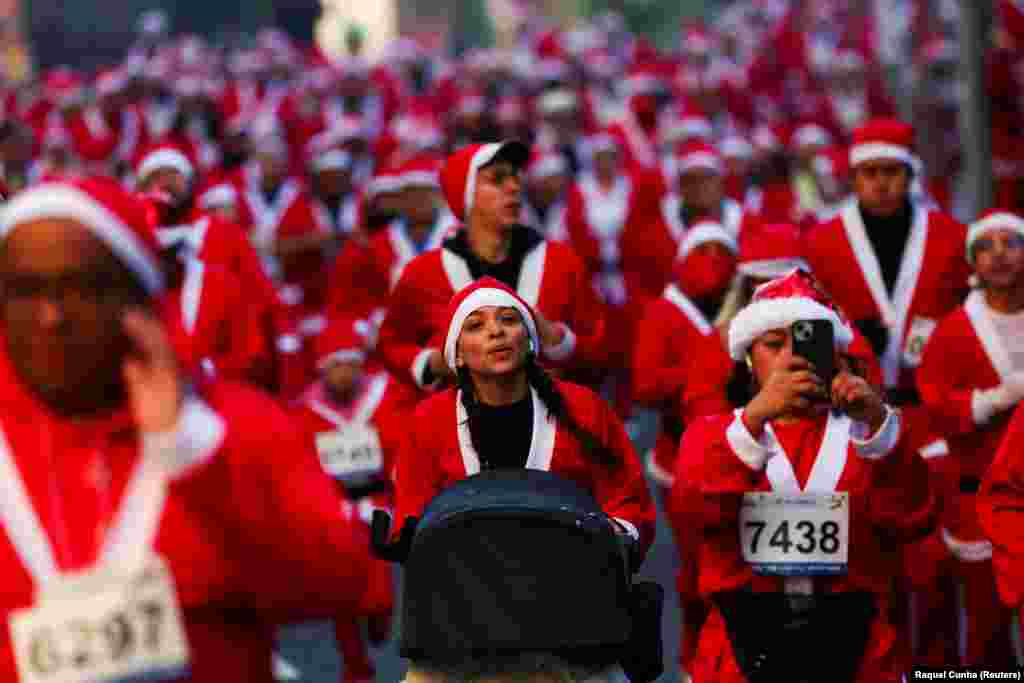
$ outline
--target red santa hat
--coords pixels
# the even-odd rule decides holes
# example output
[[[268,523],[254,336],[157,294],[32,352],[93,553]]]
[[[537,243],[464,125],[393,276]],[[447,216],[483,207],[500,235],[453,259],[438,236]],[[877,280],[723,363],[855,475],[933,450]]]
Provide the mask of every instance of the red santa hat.
[[[488,306],[515,308],[519,313],[527,329],[532,349],[536,354],[540,348],[538,326],[532,309],[517,293],[506,285],[493,278],[484,277],[464,288],[453,297],[449,304],[447,319],[449,320],[444,347],[444,357],[449,367],[456,371],[455,359],[457,342],[466,319],[475,311]]]
[[[822,177],[833,178],[837,180],[845,180],[849,174],[850,169],[849,164],[849,154],[845,147],[833,147],[817,153],[812,162],[812,168],[815,173]]]
[[[549,150],[542,150],[535,148],[526,169],[527,177],[532,180],[538,180],[556,175],[565,174],[568,170],[568,166],[564,156],[556,152]]]
[[[86,228],[112,251],[116,258],[136,276],[150,294],[158,294],[164,290],[164,277],[160,264],[160,247],[149,221],[145,204],[112,180],[101,178],[47,182],[32,186],[13,197],[0,211],[0,241],[4,240],[14,228],[21,224],[42,219],[66,219],[75,221]]]
[[[45,80],[44,89],[49,99],[57,104],[66,106],[76,103],[82,98],[84,85],[83,78],[68,67],[58,67],[49,71]]]
[[[684,145],[680,151],[676,169],[678,176],[696,169],[708,170],[720,174],[724,172],[722,160],[720,155],[715,147],[703,141],[693,141]]]
[[[791,138],[791,143],[795,151],[807,147],[828,147],[832,142],[832,135],[827,129],[818,123],[811,122],[799,125],[795,130]]]
[[[449,156],[445,163],[440,175],[441,186],[447,202],[452,212],[459,220],[464,221],[471,211],[475,191],[478,172],[484,166],[499,159],[506,159],[517,166],[524,167],[529,158],[529,148],[520,141],[504,141],[492,143],[469,145]]]
[[[785,276],[762,285],[756,289],[750,303],[738,313],[730,325],[728,343],[730,356],[737,361],[743,360],[752,342],[767,331],[787,328],[799,320],[825,320],[832,324],[836,347],[844,351],[854,340],[854,333],[842,314],[809,273],[800,269],[794,269]]]
[[[754,155],[754,149],[752,144],[746,139],[740,136],[731,136],[726,138],[721,142],[720,149],[723,158],[730,159],[751,160]]]
[[[358,333],[353,320],[346,318],[340,318],[329,323],[326,327],[317,337],[314,343],[314,349],[317,370],[323,371],[337,363],[352,363],[363,364],[366,359],[366,338]]]
[[[853,133],[853,143],[850,149],[850,168],[869,161],[884,160],[893,160],[912,165],[914,158],[913,150],[914,128],[897,120],[881,118],[870,120]]]
[[[440,189],[439,174],[439,162],[434,158],[427,156],[419,156],[408,161],[398,169],[399,185],[401,189],[426,187],[432,189]]]
[[[171,169],[183,175],[188,181],[194,177],[194,166],[186,154],[177,146],[170,144],[161,144],[148,149],[139,156],[136,165],[136,179],[141,182],[157,170],[166,169]]]
[[[129,77],[126,72],[115,68],[111,68],[98,72],[95,82],[97,94],[102,97],[114,95],[124,91],[127,87],[129,82]]]
[[[547,116],[573,111],[577,108],[577,101],[576,96],[572,91],[562,88],[555,88],[548,91],[538,97],[537,102],[537,110],[540,115]]]
[[[752,232],[743,236],[740,247],[738,271],[745,276],[761,279],[768,278],[780,278],[797,267],[810,272],[810,267],[802,257],[802,250],[800,232],[796,225],[786,223],[756,225]]]
[[[735,239],[729,234],[719,222],[710,220],[701,220],[686,232],[680,244],[677,256],[677,261],[683,261],[689,253],[699,246],[708,243],[714,242],[724,245],[735,255],[739,249]]]
[[[1010,230],[1024,237],[1024,219],[1014,213],[1004,209],[990,209],[982,214],[980,218],[969,226],[966,239],[967,259],[974,264],[973,249],[976,241],[989,231],[1000,229]]]
[[[231,183],[224,182],[211,186],[200,195],[198,201],[200,208],[207,210],[234,205],[237,201],[237,192]]]
[[[367,200],[372,199],[382,194],[398,192],[401,188],[401,180],[397,168],[384,168],[377,172],[366,185],[364,195]]]

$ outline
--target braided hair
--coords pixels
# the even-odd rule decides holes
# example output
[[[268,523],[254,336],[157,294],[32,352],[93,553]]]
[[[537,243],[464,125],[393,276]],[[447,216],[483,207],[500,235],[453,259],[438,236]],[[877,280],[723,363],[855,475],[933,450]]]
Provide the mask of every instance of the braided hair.
[[[536,361],[535,353],[531,352],[526,356],[525,367],[528,385],[534,389],[550,414],[580,443],[586,457],[598,464],[613,470],[621,465],[619,456],[601,442],[597,436],[577,422],[568,409],[564,397],[551,377]],[[480,410],[469,370],[465,365],[457,369],[457,385],[461,393],[461,401],[467,415],[466,423],[469,428],[471,443],[478,453],[482,453],[481,441],[478,424]]]

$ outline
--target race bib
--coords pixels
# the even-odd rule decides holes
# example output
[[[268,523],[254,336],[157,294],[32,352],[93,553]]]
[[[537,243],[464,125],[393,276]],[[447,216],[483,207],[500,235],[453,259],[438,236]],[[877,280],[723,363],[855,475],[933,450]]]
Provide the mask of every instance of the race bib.
[[[366,485],[381,476],[383,468],[383,456],[378,433],[372,426],[360,424],[351,424],[340,430],[318,433],[315,438],[317,451],[324,470],[330,475],[348,485]]]
[[[753,566],[754,571],[759,574],[787,576],[843,575],[847,570],[849,533],[849,493],[799,493],[789,494],[753,492],[744,494],[740,516],[740,541],[744,560]]]
[[[38,597],[36,606],[12,612],[9,622],[17,669],[20,683],[151,683],[182,678],[189,674],[189,653],[182,616],[171,574],[162,562],[154,561],[147,570],[128,578],[105,575],[63,579]]]
[[[927,318],[915,317],[908,332],[903,353],[903,364],[908,367],[916,367],[920,365],[924,349],[937,325],[935,320]]]

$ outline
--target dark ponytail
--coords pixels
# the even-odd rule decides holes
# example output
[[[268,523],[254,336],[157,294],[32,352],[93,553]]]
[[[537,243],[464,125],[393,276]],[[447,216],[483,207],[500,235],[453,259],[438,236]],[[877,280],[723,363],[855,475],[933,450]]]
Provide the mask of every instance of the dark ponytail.
[[[536,361],[535,355],[531,352],[527,355],[525,366],[528,384],[537,391],[538,397],[558,423],[564,427],[582,446],[585,456],[597,464],[615,470],[621,465],[621,457],[604,445],[596,435],[579,424],[569,411],[563,396],[550,376]],[[461,392],[461,401],[466,411],[471,442],[477,453],[481,453],[480,439],[475,426],[479,412],[479,407],[468,368],[461,366],[457,372],[457,385]]]

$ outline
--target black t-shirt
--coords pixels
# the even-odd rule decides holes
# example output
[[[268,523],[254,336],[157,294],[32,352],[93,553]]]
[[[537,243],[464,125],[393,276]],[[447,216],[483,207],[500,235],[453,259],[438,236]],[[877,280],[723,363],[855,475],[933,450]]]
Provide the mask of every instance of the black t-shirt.
[[[471,275],[475,279],[490,276],[516,290],[523,262],[527,254],[543,240],[539,233],[525,226],[517,226],[512,232],[507,257],[501,263],[493,264],[483,261],[471,250],[465,230],[461,230],[454,236],[446,240],[443,246],[465,259]]]
[[[524,468],[528,459],[533,433],[533,410],[532,397],[529,393],[525,398],[512,404],[501,406],[490,406],[478,403],[479,412],[473,426],[473,430],[480,442],[479,455],[482,469],[513,468]]]
[[[878,260],[887,291],[891,294],[898,278],[904,252],[910,234],[913,211],[908,201],[901,210],[892,216],[886,217],[875,216],[860,208],[868,239]]]

